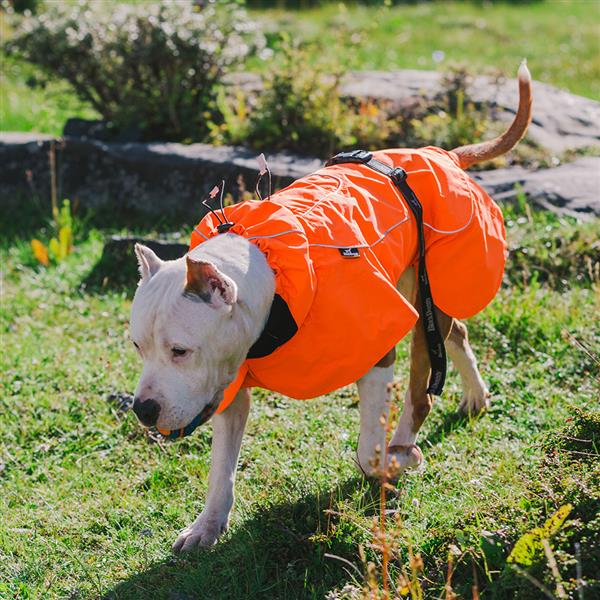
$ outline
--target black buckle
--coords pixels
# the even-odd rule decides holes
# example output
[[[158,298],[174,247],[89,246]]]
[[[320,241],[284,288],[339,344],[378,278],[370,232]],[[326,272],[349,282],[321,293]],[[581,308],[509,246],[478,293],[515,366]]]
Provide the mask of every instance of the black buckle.
[[[230,222],[225,222],[217,226],[217,231],[219,234],[227,232],[227,231],[235,224]]]
[[[393,181],[396,185],[405,181],[407,177],[406,171],[400,167],[395,167],[391,172],[389,176]]]
[[[366,163],[370,161],[373,155],[367,151],[358,149],[352,151],[342,152],[332,157],[326,162],[325,166],[330,166],[343,163]]]

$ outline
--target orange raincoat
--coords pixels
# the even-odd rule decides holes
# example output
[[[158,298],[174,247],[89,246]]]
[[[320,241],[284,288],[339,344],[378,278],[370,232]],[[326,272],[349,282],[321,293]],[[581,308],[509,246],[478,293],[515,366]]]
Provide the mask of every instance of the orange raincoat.
[[[276,277],[276,293],[285,301],[298,329],[293,337],[264,358],[247,358],[219,407],[219,413],[229,405],[240,387],[261,387],[299,399],[320,396],[358,380],[411,330],[419,315],[395,288],[403,272],[417,261],[417,229],[413,215],[390,179],[365,165],[345,163],[326,167],[298,180],[266,201],[247,201],[225,208],[227,219],[235,224],[228,232],[244,236],[264,253]],[[507,251],[502,213],[486,192],[463,172],[454,153],[430,147],[421,149],[393,149],[373,153],[373,157],[389,165],[402,167],[407,173],[407,180],[423,207],[427,268],[435,305],[450,316],[465,319],[479,312],[493,299],[501,283]],[[190,249],[217,234],[217,219],[209,212],[192,232]]]

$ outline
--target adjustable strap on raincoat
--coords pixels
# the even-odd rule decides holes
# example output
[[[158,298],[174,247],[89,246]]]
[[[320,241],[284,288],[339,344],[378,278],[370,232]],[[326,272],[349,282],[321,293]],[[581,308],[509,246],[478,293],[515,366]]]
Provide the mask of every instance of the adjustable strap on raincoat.
[[[418,280],[421,303],[421,319],[424,329],[432,372],[427,392],[438,396],[442,393],[446,375],[446,355],[443,337],[439,328],[435,312],[435,307],[426,268],[425,255],[426,251],[423,224],[423,212],[421,204],[406,180],[408,174],[400,167],[392,167],[374,158],[371,153],[363,150],[355,150],[348,152],[341,152],[328,160],[325,166],[347,163],[362,164],[390,178],[407,203],[416,220],[418,237],[419,251]]]

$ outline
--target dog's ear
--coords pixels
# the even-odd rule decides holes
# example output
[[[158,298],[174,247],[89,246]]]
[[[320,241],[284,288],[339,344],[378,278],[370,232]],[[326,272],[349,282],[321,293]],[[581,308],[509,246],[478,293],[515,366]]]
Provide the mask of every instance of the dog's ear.
[[[138,261],[138,265],[141,279],[139,283],[143,283],[151,279],[151,278],[160,268],[163,262],[149,247],[136,243],[134,248]]]
[[[194,260],[188,255],[186,258],[186,274],[185,295],[193,298],[197,298],[207,303],[214,308],[218,308],[224,305],[233,305],[237,300],[238,291],[236,283],[226,275],[218,270],[216,266],[212,263],[200,260]]]

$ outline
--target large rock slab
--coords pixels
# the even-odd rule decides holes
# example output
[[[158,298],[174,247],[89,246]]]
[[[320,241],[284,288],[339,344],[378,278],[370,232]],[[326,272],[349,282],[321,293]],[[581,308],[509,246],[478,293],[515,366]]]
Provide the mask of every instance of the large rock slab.
[[[538,206],[559,213],[583,218],[600,217],[600,157],[587,156],[555,168],[531,171],[518,167],[478,172],[472,175],[498,202],[508,202],[515,201],[520,188],[526,194],[528,201]]]
[[[579,148],[587,146],[600,146],[600,103],[587,98],[575,95],[550,85],[533,81],[533,119],[528,135],[533,140],[549,150],[560,153],[570,148]],[[393,72],[372,71],[350,73],[342,87],[342,91],[349,96],[388,99],[401,103],[412,97],[425,97],[432,100],[441,93],[443,74],[439,72],[411,70],[401,70]],[[517,79],[493,79],[489,77],[479,76],[474,78],[468,90],[474,102],[493,106],[501,119],[508,120],[514,116],[518,100]]]
[[[201,202],[216,183],[226,179],[227,189],[237,199],[244,188],[253,190],[257,176],[256,152],[247,149],[234,147],[215,147],[207,144],[141,143],[107,143],[92,139],[65,137],[55,143],[57,171],[58,197],[70,198],[81,206],[97,209],[110,209],[115,216],[139,213],[196,217],[203,209]],[[48,154],[52,139],[48,136],[36,136],[31,134],[1,133],[0,138],[0,200],[3,204],[20,202],[31,193],[48,200],[50,193],[50,172]],[[284,186],[299,177],[320,167],[323,161],[282,153],[269,156],[269,164],[272,171],[274,188]]]
[[[58,192],[59,198],[67,197],[85,207],[97,209],[108,209],[116,224],[122,216],[129,218],[136,214],[180,217],[184,219],[198,219],[205,211],[200,202],[216,182],[226,179],[228,191],[237,199],[243,189],[253,189],[257,174],[256,153],[247,149],[194,144],[188,146],[177,144],[105,143],[95,140],[66,138],[56,143]],[[587,156],[553,169],[530,171],[520,167],[478,172],[472,174],[497,200],[510,201],[516,198],[516,185],[520,185],[534,204],[561,213],[585,217],[600,216],[600,157]],[[52,139],[48,136],[35,137],[31,134],[0,134],[0,201],[3,205],[21,203],[28,193],[49,200],[50,178],[48,162],[48,152]],[[273,173],[274,188],[280,187],[323,166],[321,160],[298,157],[288,154],[269,155],[269,163]]]

